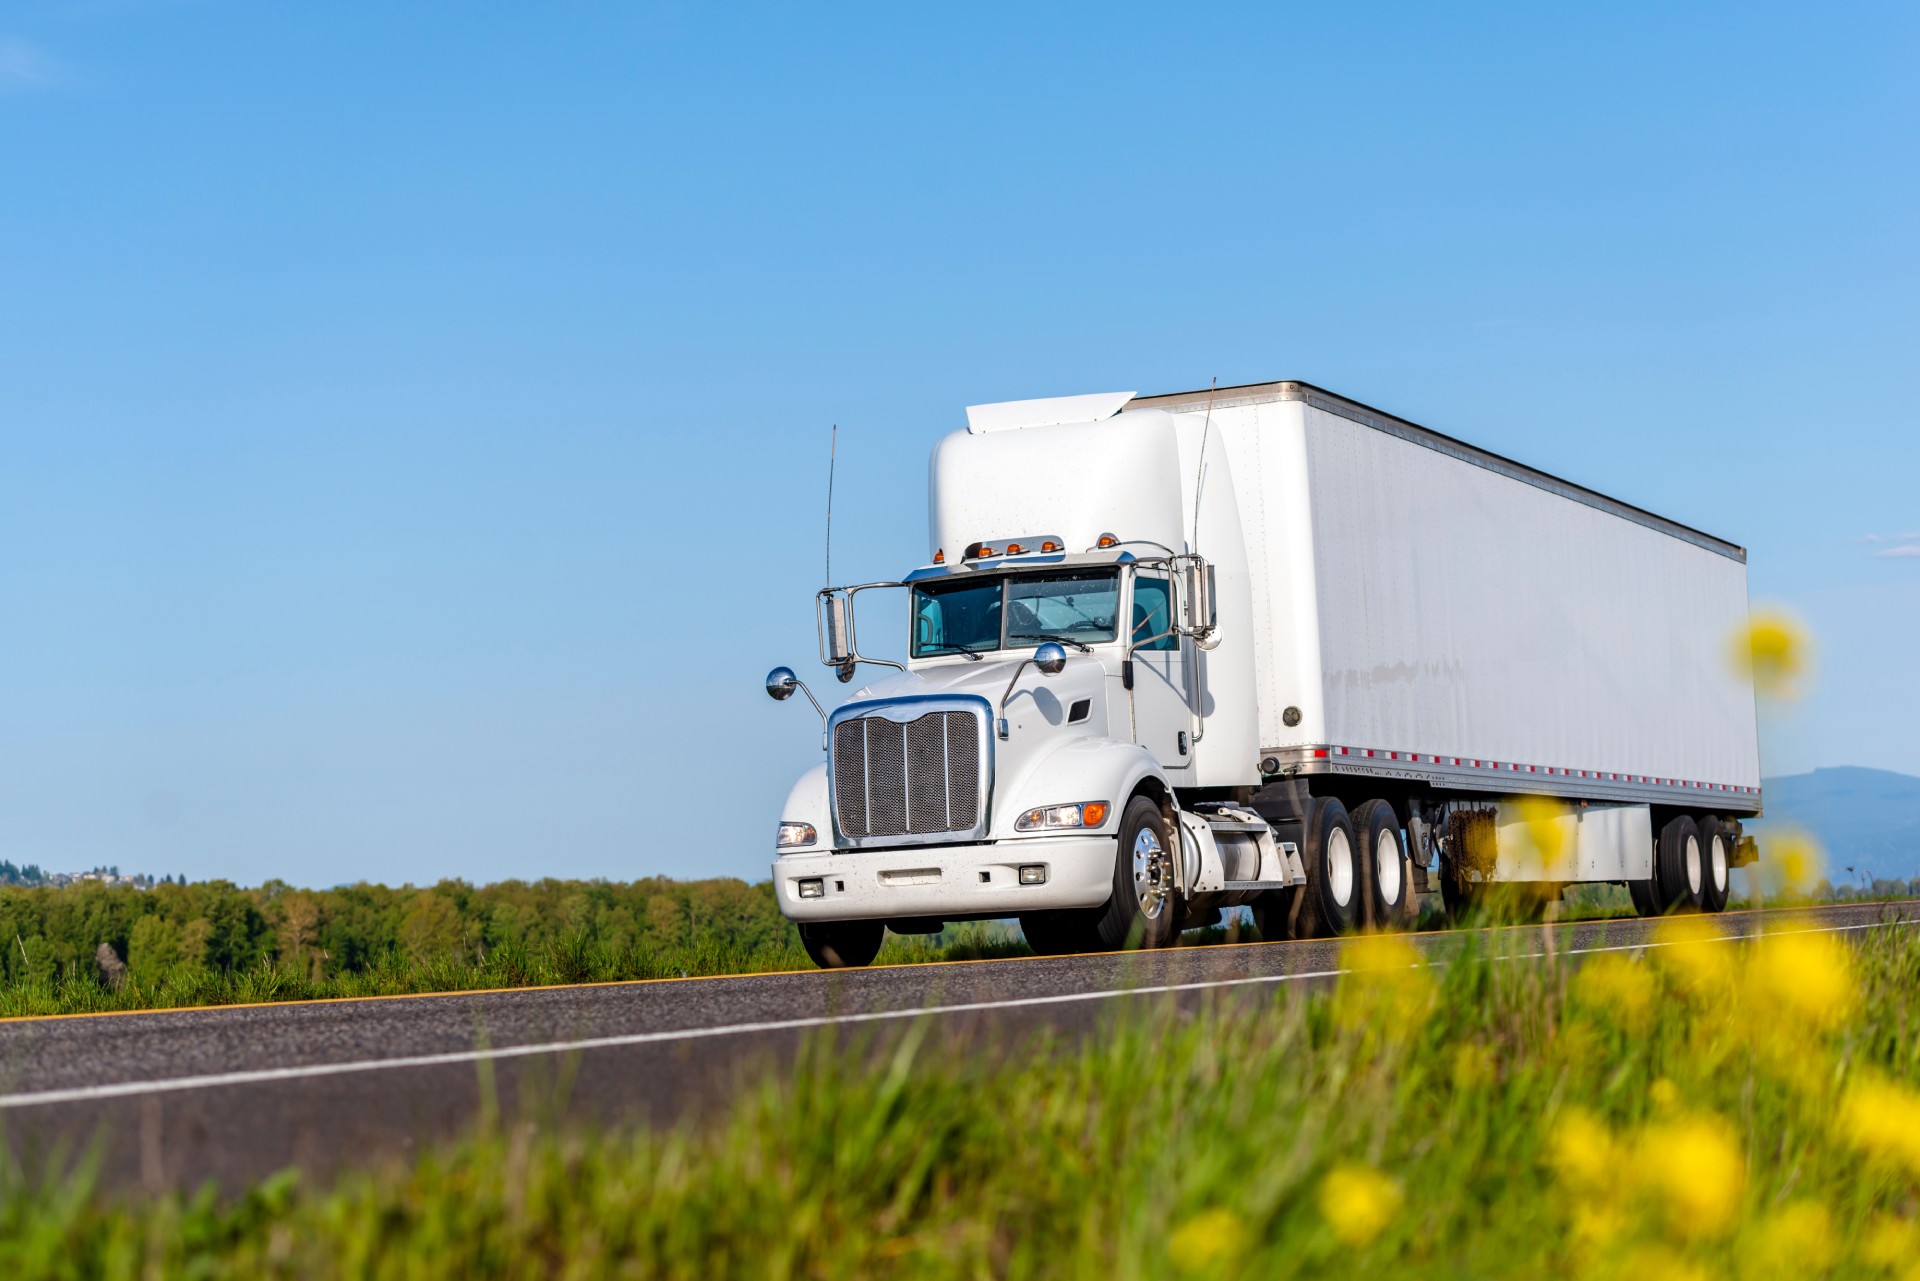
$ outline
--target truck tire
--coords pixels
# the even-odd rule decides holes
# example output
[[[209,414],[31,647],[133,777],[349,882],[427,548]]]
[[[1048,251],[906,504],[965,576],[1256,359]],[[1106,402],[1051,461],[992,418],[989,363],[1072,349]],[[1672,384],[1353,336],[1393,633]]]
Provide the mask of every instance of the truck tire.
[[[1734,839],[1730,828],[1714,816],[1702,816],[1696,823],[1700,837],[1702,876],[1701,906],[1704,911],[1718,913],[1726,908],[1730,887],[1730,871]]]
[[[1301,853],[1307,884],[1302,888],[1303,902],[1298,914],[1296,932],[1302,937],[1332,937],[1352,932],[1359,920],[1361,897],[1365,887],[1356,848],[1353,824],[1342,802],[1333,798],[1312,798],[1306,816]]]
[[[803,945],[811,959],[820,969],[859,968],[867,966],[874,960],[884,940],[885,926],[881,921],[850,921],[822,923],[800,923],[799,929]]]
[[[1120,824],[1113,893],[1104,911],[1097,916],[1094,931],[1101,949],[1157,948],[1169,945],[1177,936],[1176,924],[1179,914],[1173,861],[1180,853],[1171,840],[1160,807],[1148,797],[1136,796],[1127,803]]]
[[[1654,879],[1632,880],[1626,883],[1634,909],[1640,917],[1650,917],[1658,915],[1660,911],[1658,895]]]
[[[1098,923],[1102,914],[1100,910],[1058,909],[1023,914],[1019,918],[1023,934],[1028,945],[1035,954],[1044,956],[1067,955],[1098,950],[1100,946]]]
[[[1702,865],[1700,833],[1692,817],[1681,815],[1669,821],[1662,830],[1658,846],[1655,883],[1660,911],[1666,913],[1700,910],[1705,879]]]
[[[1353,813],[1351,819],[1359,855],[1358,861],[1367,892],[1363,900],[1369,917],[1361,923],[1380,929],[1401,929],[1411,918],[1412,869],[1397,815],[1388,801],[1374,799],[1362,803]]]

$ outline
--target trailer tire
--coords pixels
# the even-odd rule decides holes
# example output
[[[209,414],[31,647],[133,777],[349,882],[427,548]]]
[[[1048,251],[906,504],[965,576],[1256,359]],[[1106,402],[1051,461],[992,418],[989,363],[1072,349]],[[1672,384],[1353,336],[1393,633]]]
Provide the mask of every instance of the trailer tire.
[[[848,921],[821,923],[800,923],[799,929],[803,945],[811,959],[820,969],[861,968],[871,964],[881,947],[885,937],[885,924],[880,921]]]
[[[1023,935],[1030,949],[1039,956],[1068,955],[1098,950],[1101,945],[1097,927],[1102,912],[1097,909],[1057,909],[1023,914],[1019,918]]]
[[[1301,852],[1306,874],[1300,924],[1311,923],[1316,936],[1331,937],[1352,932],[1359,921],[1362,897],[1366,889],[1354,834],[1354,825],[1342,802],[1333,798],[1313,798],[1308,809]]]
[[[1654,879],[1646,880],[1631,880],[1626,883],[1634,909],[1640,917],[1650,917],[1658,915],[1660,910],[1658,897]]]
[[[1412,896],[1412,867],[1397,815],[1388,801],[1376,799],[1364,802],[1353,812],[1351,820],[1359,853],[1358,861],[1367,892],[1363,900],[1369,917],[1363,923],[1377,929],[1401,929],[1411,916],[1408,906]]]
[[[1730,869],[1733,852],[1733,836],[1728,826],[1714,816],[1703,816],[1696,821],[1700,839],[1702,878],[1701,906],[1704,911],[1718,913],[1725,909],[1730,891]]]
[[[1105,909],[1095,915],[1094,933],[1102,950],[1149,949],[1168,946],[1178,935],[1177,922],[1181,911],[1176,888],[1174,861],[1179,855],[1159,806],[1149,797],[1137,795],[1128,802],[1121,817],[1112,895]]]
[[[1699,830],[1692,817],[1681,815],[1672,819],[1663,827],[1659,842],[1655,885],[1658,891],[1658,905],[1662,913],[1696,911],[1701,908],[1704,877],[1701,857],[1702,849]]]

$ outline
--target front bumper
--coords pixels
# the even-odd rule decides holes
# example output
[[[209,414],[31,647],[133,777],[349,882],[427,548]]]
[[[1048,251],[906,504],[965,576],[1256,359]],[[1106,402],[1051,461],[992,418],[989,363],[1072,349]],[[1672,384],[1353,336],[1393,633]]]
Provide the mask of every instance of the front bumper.
[[[777,856],[772,871],[781,912],[794,921],[1012,916],[1037,910],[1102,906],[1112,894],[1117,839],[1095,836],[1051,837],[951,846],[920,846],[887,850],[840,850]],[[1044,885],[1020,885],[1018,868],[1037,864],[1048,869]],[[801,898],[800,881],[820,880],[822,896]]]

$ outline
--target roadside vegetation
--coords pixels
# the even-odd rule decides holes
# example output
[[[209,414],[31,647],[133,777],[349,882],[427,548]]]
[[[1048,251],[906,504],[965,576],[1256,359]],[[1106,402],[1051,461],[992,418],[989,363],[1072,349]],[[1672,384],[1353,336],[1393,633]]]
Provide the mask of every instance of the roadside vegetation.
[[[353,1174],[326,1188],[283,1177],[236,1199],[96,1197],[83,1175],[45,1184],[11,1173],[0,1193],[0,1276],[218,1276],[1093,1277],[1443,1276],[1613,1278],[1920,1277],[1920,939],[1903,927],[1850,936],[1779,931],[1751,944],[1720,943],[1708,918],[1671,918],[1646,952],[1504,960],[1464,937],[1465,956],[1428,968],[1403,938],[1372,937],[1347,946],[1352,973],[1332,992],[1287,991],[1180,1012],[1160,1006],[1119,1016],[1083,1038],[949,1051],[935,1022],[854,1053],[823,1038],[704,1128],[608,1133],[491,1127],[413,1164]]]
[[[812,969],[795,930],[778,912],[771,885],[719,879],[686,883],[658,878],[628,883],[549,880],[474,887],[455,880],[424,888],[357,885],[315,891],[276,883],[246,890],[224,882],[161,884],[145,889],[88,882],[62,887],[0,887],[0,1017],[432,992]],[[954,925],[932,936],[889,936],[878,964],[1028,955],[1020,930],[1011,922]],[[1625,891],[1608,885],[1571,888],[1559,908],[1561,920],[1598,919],[1634,914]],[[1182,936],[1187,946],[1257,937],[1242,920]],[[1770,891],[1770,904],[1829,901],[1826,883],[1805,877],[1810,892]],[[1418,922],[1422,930],[1446,927],[1436,900]],[[1890,882],[1879,897],[1906,897],[1906,883]]]

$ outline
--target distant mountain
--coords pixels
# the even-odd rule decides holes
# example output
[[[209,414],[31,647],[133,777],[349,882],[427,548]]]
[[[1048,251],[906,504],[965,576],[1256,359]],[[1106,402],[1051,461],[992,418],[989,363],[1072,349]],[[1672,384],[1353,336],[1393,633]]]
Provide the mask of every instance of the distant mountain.
[[[1920,875],[1920,778],[1887,771],[1857,767],[1836,767],[1763,781],[1764,820],[1751,826],[1759,833],[1789,825],[1805,829],[1821,842],[1828,855],[1827,877],[1836,884],[1861,878],[1912,879]]]

